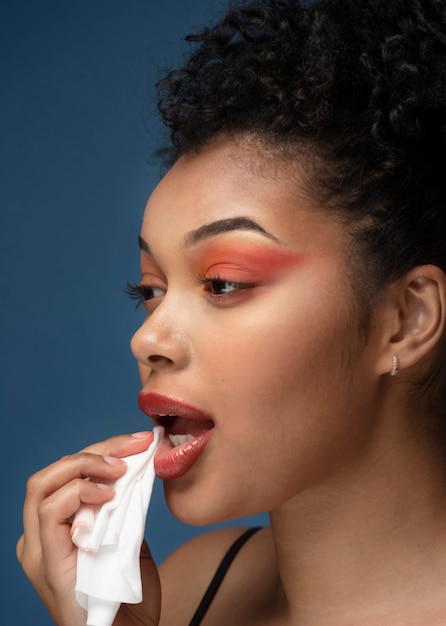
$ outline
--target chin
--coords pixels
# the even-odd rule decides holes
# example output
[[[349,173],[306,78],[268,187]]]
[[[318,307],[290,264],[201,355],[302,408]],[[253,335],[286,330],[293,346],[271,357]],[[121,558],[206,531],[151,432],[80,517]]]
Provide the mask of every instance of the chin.
[[[224,515],[220,507],[210,506],[202,499],[198,506],[195,502],[180,502],[177,497],[172,498],[166,497],[167,506],[174,517],[181,522],[191,526],[201,527],[216,524],[238,518],[238,516]]]
[[[239,501],[237,506],[235,502],[230,503],[215,497],[215,494],[208,496],[202,494],[192,495],[193,490],[173,488],[173,485],[164,483],[164,487],[167,506],[174,517],[181,522],[193,526],[199,527],[217,524],[236,520],[240,518],[258,514],[264,512],[264,510],[248,510],[246,506],[241,506]]]

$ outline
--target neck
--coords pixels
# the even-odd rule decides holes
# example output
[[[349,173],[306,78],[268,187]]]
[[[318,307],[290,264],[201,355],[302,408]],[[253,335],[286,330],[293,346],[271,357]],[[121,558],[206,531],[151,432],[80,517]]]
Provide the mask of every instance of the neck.
[[[444,581],[446,574],[446,452],[433,442],[420,441],[419,437],[395,437],[390,446],[388,435],[384,438],[377,437],[361,459],[328,480],[307,490],[271,513],[271,526],[276,547],[284,611],[289,617],[289,623],[321,626],[350,623],[373,624],[391,623],[418,624],[424,620],[411,622],[415,598],[424,615],[433,615],[435,598],[444,596]],[[411,612],[404,623],[401,617],[403,610]],[[389,621],[389,615],[395,615],[400,621]],[[443,622],[446,607],[442,600]],[[387,441],[386,446],[380,445],[380,441]]]

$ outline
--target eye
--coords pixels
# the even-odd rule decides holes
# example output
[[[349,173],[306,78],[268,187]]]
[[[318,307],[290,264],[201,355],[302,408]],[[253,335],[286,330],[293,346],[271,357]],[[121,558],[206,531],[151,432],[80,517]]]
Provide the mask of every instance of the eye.
[[[200,281],[207,296],[216,304],[222,306],[228,304],[234,304],[240,300],[242,300],[246,297],[249,290],[257,286],[257,285],[250,283],[239,282],[225,279],[219,276],[209,277],[201,276]]]
[[[155,299],[161,297],[165,295],[165,290],[158,287],[141,285],[127,283],[125,291],[128,296],[132,299],[136,301],[137,307],[144,303]]]
[[[211,293],[214,295],[224,295],[232,293],[239,290],[244,289],[248,287],[248,285],[219,278],[214,278],[212,279],[206,279],[204,285],[204,290]]]

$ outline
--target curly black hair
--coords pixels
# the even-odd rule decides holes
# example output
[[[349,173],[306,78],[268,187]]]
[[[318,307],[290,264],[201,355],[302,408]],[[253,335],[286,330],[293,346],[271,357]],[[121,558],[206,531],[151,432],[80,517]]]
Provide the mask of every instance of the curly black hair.
[[[160,113],[170,132],[170,146],[165,150],[169,163],[218,139],[247,136],[256,139],[262,148],[301,162],[309,163],[306,187],[322,209],[335,211],[347,221],[366,261],[368,287],[392,281],[416,265],[432,263],[446,271],[446,0],[256,0],[232,3],[226,15],[215,25],[185,38],[196,47],[181,69],[172,71],[158,83]]]

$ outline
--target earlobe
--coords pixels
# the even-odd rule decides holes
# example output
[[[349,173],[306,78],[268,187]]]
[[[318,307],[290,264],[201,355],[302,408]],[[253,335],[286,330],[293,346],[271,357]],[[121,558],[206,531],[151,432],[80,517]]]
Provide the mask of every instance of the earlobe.
[[[444,334],[446,321],[446,276],[440,268],[432,265],[424,265],[413,269],[392,286],[395,291],[391,306],[392,310],[387,320],[391,322],[387,326],[389,332],[385,349],[381,354],[380,365],[381,374],[398,372],[414,365],[429,353],[440,340]]]

